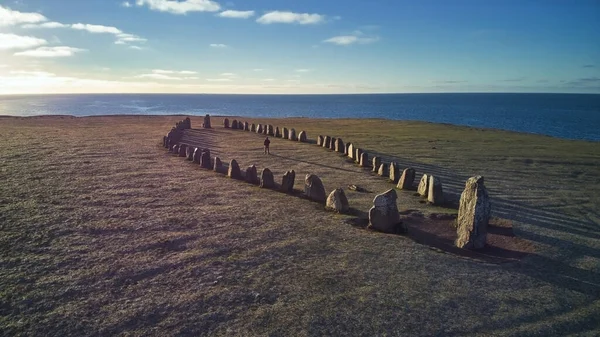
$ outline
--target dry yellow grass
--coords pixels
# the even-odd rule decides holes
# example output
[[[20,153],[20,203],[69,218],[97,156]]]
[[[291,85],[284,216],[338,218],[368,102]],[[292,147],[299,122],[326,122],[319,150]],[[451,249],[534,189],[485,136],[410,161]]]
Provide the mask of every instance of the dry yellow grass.
[[[600,264],[599,225],[600,147],[598,143],[561,140],[547,137],[424,123],[374,120],[268,120],[270,124],[308,131],[311,140],[319,134],[338,136],[367,150],[416,168],[419,173],[439,174],[449,194],[459,193],[466,176],[483,173],[493,199],[494,214],[515,220],[517,234],[536,243],[537,252],[521,261],[497,265],[432,250],[405,237],[371,232],[350,224],[355,217],[324,212],[319,204],[228,179],[167,153],[159,144],[162,137],[180,117],[78,117],[0,118],[0,146],[0,330],[3,335],[268,335],[275,336],[360,335],[538,335],[594,334],[599,332]],[[243,168],[253,164],[271,169],[279,182],[285,169],[297,170],[297,189],[306,172],[321,176],[327,191],[354,183],[377,193],[393,186],[326,150],[312,145],[274,139],[271,156],[262,155],[262,137],[255,134],[221,129],[220,118],[213,118],[214,131],[201,132],[200,140],[225,161],[236,158]],[[400,210],[417,209],[426,214],[453,210],[422,205],[410,192],[399,192]],[[352,207],[366,212],[374,193],[347,192]],[[200,126],[201,118],[192,117],[192,126]]]

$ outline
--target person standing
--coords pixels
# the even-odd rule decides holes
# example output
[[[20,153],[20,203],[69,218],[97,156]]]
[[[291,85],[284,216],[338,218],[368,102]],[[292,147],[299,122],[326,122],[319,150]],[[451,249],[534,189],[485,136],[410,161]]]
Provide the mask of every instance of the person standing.
[[[270,148],[269,150],[270,142],[269,137],[267,136],[264,142],[264,153],[266,154],[270,154]]]

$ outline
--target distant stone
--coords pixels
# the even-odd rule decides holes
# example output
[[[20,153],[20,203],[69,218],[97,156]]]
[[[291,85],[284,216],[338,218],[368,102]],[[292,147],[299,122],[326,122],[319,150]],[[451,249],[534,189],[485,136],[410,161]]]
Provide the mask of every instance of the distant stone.
[[[187,145],[185,144],[181,144],[179,148],[179,154],[178,152],[179,157],[186,157],[186,153]]]
[[[491,203],[489,199],[487,191],[484,185],[484,178],[481,176],[476,176],[468,179],[464,190],[461,195],[457,221],[457,238],[455,243],[457,247],[468,249],[478,249],[482,248],[486,245],[487,237],[487,229],[491,211]]]
[[[245,122],[244,123],[244,131],[250,131],[249,124],[247,121]]]
[[[413,168],[408,168],[403,171],[403,172],[397,186],[398,189],[407,190],[409,190],[413,188],[416,172]]]
[[[282,134],[281,136],[281,131],[279,127],[276,127],[275,132],[275,137],[277,138],[281,138]]]
[[[330,144],[329,149],[333,151],[335,151],[335,139],[333,136],[330,141]]]
[[[262,134],[263,132],[263,128],[262,124],[258,124],[258,127],[257,125],[256,131],[258,134]]]
[[[193,158],[193,162],[197,164],[200,164],[201,160],[202,149],[197,147],[194,149]]]
[[[419,195],[423,197],[427,197],[429,189],[429,176],[426,174],[424,174],[421,179],[418,186],[417,191]]]
[[[252,123],[250,128],[250,132],[256,132],[256,125],[253,123]]]
[[[258,179],[257,173],[257,169],[255,165],[252,165],[246,169],[246,173],[245,178],[247,183],[254,184],[258,185],[260,182]]]
[[[211,128],[211,124],[210,115],[208,114],[206,114],[203,121],[203,128],[207,128],[209,129]]]
[[[232,159],[229,165],[228,172],[228,177],[235,179],[242,180],[243,177],[242,176],[240,168],[236,160],[234,159]]]
[[[376,156],[372,158],[372,172],[373,172],[377,173],[379,168],[380,168],[381,164],[381,158]]]
[[[238,123],[238,129],[240,130],[244,130],[244,122],[243,124],[240,120]]]
[[[178,154],[179,152],[179,145],[177,144],[175,144],[171,147],[170,152],[172,152]]]
[[[284,127],[282,130],[282,138],[284,139],[288,139],[289,137],[289,133],[288,129]]]
[[[358,164],[360,161],[360,159],[363,152],[363,150],[359,148],[356,148],[355,151],[355,160]]]
[[[286,193],[292,193],[293,191],[295,180],[295,172],[296,171],[292,170],[291,171],[287,171],[283,176],[281,187],[281,190]]]
[[[307,142],[307,135],[305,131],[301,131],[298,136],[298,141],[301,142]]]
[[[349,210],[349,205],[348,200],[342,188],[337,188],[329,194],[326,203],[326,209],[332,210],[341,213],[347,213]]]
[[[346,154],[349,158],[353,158],[354,155],[354,151],[352,143],[346,143],[345,150],[345,156]]]
[[[306,196],[310,199],[314,201],[321,202],[325,202],[327,197],[323,183],[319,177],[313,174],[307,174],[305,179],[305,183],[304,190]]]
[[[326,148],[330,148],[331,144],[331,137],[329,136],[324,136],[324,140],[322,146]]]
[[[234,119],[231,124],[231,128],[235,130],[236,129],[238,129],[238,121]]]
[[[203,168],[207,169],[211,169],[212,168],[210,152],[209,150],[203,150],[200,159],[200,166]]]
[[[220,173],[224,171],[224,168],[221,161],[219,157],[215,157],[214,159],[213,170],[216,172]]]
[[[186,148],[186,157],[188,161],[193,161],[193,155],[196,148],[194,147],[189,146],[187,147]]]
[[[387,167],[385,163],[382,163],[379,167],[377,174],[382,177],[385,176],[387,172],[386,171],[386,167]]]
[[[320,134],[317,138],[317,146],[323,146],[324,142],[324,137],[321,135]]]
[[[289,130],[289,140],[296,141],[298,140],[297,137],[295,129],[294,130],[293,128]]]
[[[373,201],[374,206],[369,210],[369,228],[386,233],[393,233],[397,234],[404,233],[408,230],[401,221],[397,205],[397,195],[395,190],[392,189],[376,196]]]
[[[230,123],[228,118],[225,118],[223,124],[225,129],[226,128],[230,128]]]
[[[428,194],[427,199],[428,197],[428,202],[434,205],[441,205],[444,201],[443,191],[442,186],[441,180],[437,177],[433,176],[429,176],[429,187]]]
[[[261,173],[260,187],[263,188],[271,189],[275,187],[274,177],[273,174],[268,168],[264,168]]]
[[[345,148],[343,140],[341,138],[337,138],[335,141],[335,151],[339,153],[345,153]]]
[[[274,134],[274,129],[273,125],[268,125],[267,128],[267,133],[265,133],[269,136],[274,136],[275,132]]]
[[[369,164],[368,154],[365,152],[363,152],[360,157],[359,164],[360,167],[369,167],[370,163]]]
[[[399,168],[397,163],[393,162],[391,162],[389,166],[389,179],[395,184],[397,184],[400,178],[399,172]]]

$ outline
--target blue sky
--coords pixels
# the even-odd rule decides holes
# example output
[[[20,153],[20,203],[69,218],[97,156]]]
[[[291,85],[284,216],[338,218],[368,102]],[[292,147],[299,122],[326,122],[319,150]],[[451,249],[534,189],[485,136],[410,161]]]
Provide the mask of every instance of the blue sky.
[[[254,1],[168,0],[0,0],[0,94],[29,93],[130,92],[231,93],[357,93],[380,92],[565,92],[600,93],[600,2],[593,0],[558,1],[550,0],[529,1],[435,0],[408,1],[400,0],[294,1],[258,0]]]

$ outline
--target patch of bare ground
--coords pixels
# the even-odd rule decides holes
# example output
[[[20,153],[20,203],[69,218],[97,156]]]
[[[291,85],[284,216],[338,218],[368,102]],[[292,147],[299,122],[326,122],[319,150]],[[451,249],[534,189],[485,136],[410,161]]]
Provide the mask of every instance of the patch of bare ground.
[[[250,165],[271,168],[279,182],[286,169],[297,171],[297,191],[291,195],[266,190],[211,172],[166,152],[159,144],[161,138],[182,116],[134,116],[77,118],[63,117],[3,118],[0,122],[0,324],[1,335],[195,335],[235,336],[402,335],[418,336],[447,335],[517,336],[526,335],[595,335],[599,328],[600,267],[599,224],[600,153],[597,143],[559,140],[547,137],[424,123],[374,120],[324,120],[294,119],[249,121],[306,130],[312,140],[319,134],[338,136],[382,157],[416,169],[418,174],[431,173],[440,177],[451,201],[456,199],[468,175],[483,174],[492,199],[495,218],[490,229],[490,245],[510,251],[457,252],[451,250],[453,204],[440,208],[424,204],[410,191],[399,191],[398,204],[410,229],[408,236],[382,234],[360,228],[375,195],[394,185],[327,150],[309,144],[273,139],[271,156],[262,155],[262,136],[241,131],[223,130],[220,118],[213,118],[214,129],[196,131],[196,139],[226,163],[234,157],[243,169]],[[301,182],[307,172],[319,175],[328,191],[355,183],[366,191],[346,191],[354,214],[341,215],[323,211],[323,205],[300,198]],[[192,117],[192,126],[200,126],[202,118]]]

